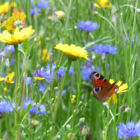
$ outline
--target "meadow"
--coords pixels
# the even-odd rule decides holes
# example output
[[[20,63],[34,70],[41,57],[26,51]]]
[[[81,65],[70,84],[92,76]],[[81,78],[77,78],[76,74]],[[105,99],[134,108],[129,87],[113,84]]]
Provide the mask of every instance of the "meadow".
[[[6,0],[0,0],[0,92],[0,140],[116,140],[120,139],[125,140],[140,140],[140,62],[140,47],[140,1],[138,0],[59,0]],[[97,72],[92,75],[91,72]]]

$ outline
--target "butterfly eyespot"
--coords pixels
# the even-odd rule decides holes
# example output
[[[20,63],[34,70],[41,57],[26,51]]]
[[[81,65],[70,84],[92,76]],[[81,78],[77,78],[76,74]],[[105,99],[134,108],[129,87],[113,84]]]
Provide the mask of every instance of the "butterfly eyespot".
[[[95,87],[95,91],[98,92],[99,92],[99,87]]]

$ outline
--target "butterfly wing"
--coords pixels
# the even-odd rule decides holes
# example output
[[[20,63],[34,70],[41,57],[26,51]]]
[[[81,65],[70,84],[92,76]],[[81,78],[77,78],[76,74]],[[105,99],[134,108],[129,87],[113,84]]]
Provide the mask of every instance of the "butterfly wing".
[[[105,101],[116,92],[116,88],[119,88],[115,86],[115,83],[111,84],[108,82],[108,80],[101,75],[95,72],[92,72],[90,76],[91,80],[92,78],[94,88],[93,89],[93,95],[96,99],[101,101],[103,102]]]
[[[109,84],[110,84],[106,78],[105,78],[101,75],[95,72],[92,72],[90,75],[91,80],[92,78],[93,84],[95,87],[103,87]]]

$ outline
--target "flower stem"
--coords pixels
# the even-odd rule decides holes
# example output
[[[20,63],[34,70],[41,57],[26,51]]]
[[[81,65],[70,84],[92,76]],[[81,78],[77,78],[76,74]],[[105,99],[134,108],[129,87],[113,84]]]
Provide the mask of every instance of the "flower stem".
[[[58,97],[57,103],[56,104],[53,118],[53,122],[55,123],[57,112],[59,105],[60,100],[63,88],[64,88],[65,82],[70,68],[72,61],[70,58],[68,61],[67,70],[64,78],[62,84]],[[52,138],[52,136],[54,131],[54,127],[53,125],[50,137],[51,140]]]
[[[14,45],[15,51],[15,57],[16,61],[15,59],[16,63],[16,88],[15,101],[15,125],[17,125],[18,116],[17,115],[17,105],[18,93],[18,89],[17,91],[18,87],[18,65],[19,67],[18,62],[18,45]],[[18,134],[17,135],[18,137]]]
[[[110,103],[109,106],[107,116],[107,123],[106,127],[105,136],[104,140],[108,140],[107,139],[108,128],[109,118],[110,107]]]
[[[20,116],[22,115],[23,107],[24,100],[25,92],[26,81],[27,67],[27,53],[25,56],[25,67],[24,80],[23,86],[22,99],[21,103]]]

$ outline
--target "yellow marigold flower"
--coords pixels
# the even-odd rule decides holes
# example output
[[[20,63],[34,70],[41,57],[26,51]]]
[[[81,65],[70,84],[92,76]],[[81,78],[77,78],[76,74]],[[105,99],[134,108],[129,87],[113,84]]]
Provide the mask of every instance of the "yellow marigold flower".
[[[45,79],[46,78],[40,77],[34,77],[34,79],[40,81]]]
[[[18,27],[17,26],[14,33],[15,34],[10,34],[7,30],[3,31],[3,34],[0,34],[0,41],[6,43],[10,45],[13,45],[22,43],[24,41],[33,34],[35,30],[32,29],[32,27],[24,28],[23,28],[20,32]]]
[[[10,19],[6,20],[5,24],[6,22],[7,24],[5,26],[8,31],[10,31],[14,32],[16,27],[18,26],[19,27],[23,28],[22,22],[26,17],[27,16],[23,13],[18,12],[16,13],[12,13],[12,16],[8,18]]]
[[[47,49],[43,49],[42,61],[43,59],[46,63],[47,61],[48,60],[51,53],[50,53],[47,55],[48,50]]]
[[[1,5],[0,6],[0,14],[4,14],[8,12],[9,11],[11,6],[16,7],[16,3],[14,2],[13,2],[10,4],[7,2]]]
[[[58,20],[63,20],[65,17],[65,13],[62,11],[56,11],[55,13],[57,17]]]
[[[76,97],[76,95],[72,95],[71,102],[72,103],[73,103]]]
[[[1,77],[0,78],[0,82],[1,82],[6,78]]]
[[[119,86],[119,90],[117,91],[117,94],[122,93],[122,92],[126,92],[128,87],[128,85],[126,83],[125,84],[122,84],[122,81],[120,81],[116,84],[117,85]],[[111,100],[112,99],[114,104],[116,104],[117,103],[117,97],[116,94],[113,94],[106,102],[109,103]],[[112,84],[114,83],[114,80],[113,79],[110,79],[110,81],[108,81]],[[122,84],[122,85],[121,84]]]
[[[77,46],[73,44],[70,45],[70,46],[67,44],[57,44],[56,47],[53,48],[63,51],[61,52],[64,52],[65,55],[73,59],[77,59],[82,57],[86,59],[87,61],[88,59],[88,52],[79,46]]]
[[[7,84],[13,84],[14,83],[13,78],[15,74],[14,72],[10,73],[9,72],[8,76],[5,77],[4,82]]]
[[[98,0],[98,1],[103,8],[111,8],[112,6],[112,5],[109,0]],[[98,8],[102,8],[96,3],[92,4]]]
[[[2,89],[5,90],[3,91],[7,93],[7,88]]]

